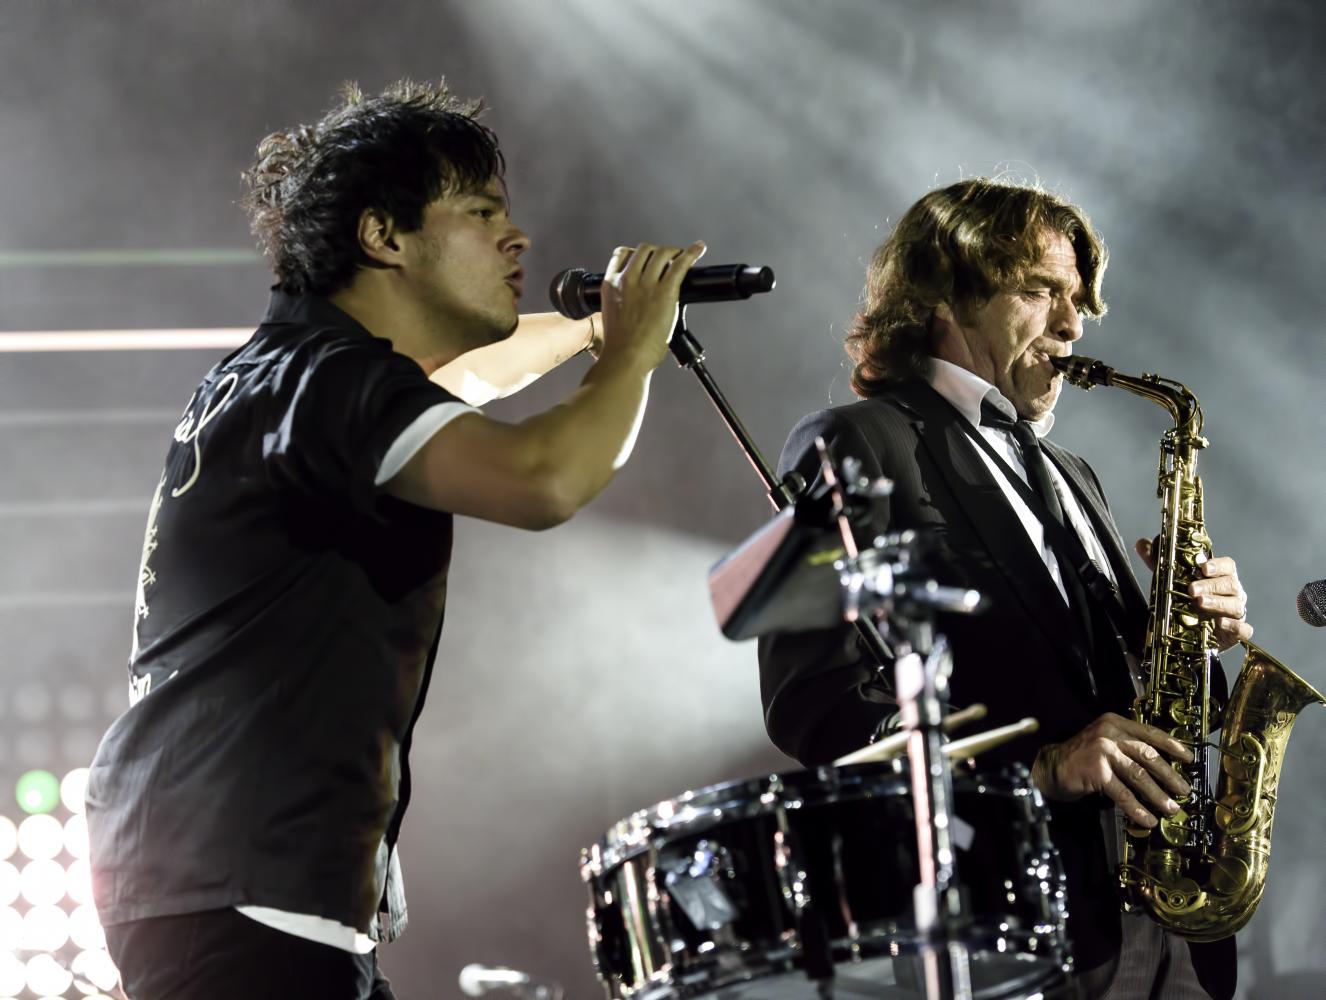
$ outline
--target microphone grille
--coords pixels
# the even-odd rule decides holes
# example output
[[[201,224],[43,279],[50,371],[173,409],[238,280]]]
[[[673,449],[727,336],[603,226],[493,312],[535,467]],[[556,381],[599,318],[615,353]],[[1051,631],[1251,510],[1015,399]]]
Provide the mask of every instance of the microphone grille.
[[[595,311],[584,299],[584,278],[587,273],[584,268],[570,268],[560,272],[553,277],[549,290],[550,300],[555,310],[568,318],[579,320],[589,316]]]
[[[1300,616],[1305,623],[1315,627],[1321,627],[1326,626],[1326,580],[1317,580],[1306,584],[1299,593],[1297,599],[1297,606]]]

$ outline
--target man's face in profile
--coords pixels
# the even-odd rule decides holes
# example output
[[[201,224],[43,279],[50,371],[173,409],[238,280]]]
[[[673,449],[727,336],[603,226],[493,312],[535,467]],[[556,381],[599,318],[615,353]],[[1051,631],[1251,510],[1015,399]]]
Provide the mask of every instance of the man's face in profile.
[[[494,176],[482,188],[444,194],[427,206],[420,229],[409,236],[417,246],[408,275],[417,296],[440,326],[461,335],[467,350],[505,339],[515,330],[518,318],[517,304],[523,290],[523,271],[517,259],[530,246],[530,239],[511,221],[505,189],[500,179]]]
[[[938,345],[936,354],[986,379],[1011,401],[1021,418],[1034,420],[1052,411],[1062,386],[1062,377],[1053,367],[1049,358],[1071,354],[1071,344],[1082,336],[1083,328],[1079,310],[1083,289],[1073,246],[1068,238],[1056,232],[1048,237],[1045,251],[1016,287],[1004,288],[981,305],[966,310],[964,319],[956,316]]]

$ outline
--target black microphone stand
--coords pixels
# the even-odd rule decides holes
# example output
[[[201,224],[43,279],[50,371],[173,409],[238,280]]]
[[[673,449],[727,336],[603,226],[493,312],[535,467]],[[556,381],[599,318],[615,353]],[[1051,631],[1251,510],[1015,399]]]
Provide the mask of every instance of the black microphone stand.
[[[686,305],[680,305],[669,347],[680,367],[693,372],[741,449],[765,485],[767,495],[776,511],[792,503],[806,486],[803,477],[793,471],[780,482],[705,365],[704,349],[687,326]]]
[[[705,365],[705,350],[687,326],[686,305],[681,305],[669,347],[680,367],[693,372],[746,457],[766,488],[766,494],[776,511],[791,505],[807,487],[803,476],[793,470],[780,482]],[[878,669],[885,670],[894,659],[894,653],[869,616],[860,616],[854,622],[861,639]]]

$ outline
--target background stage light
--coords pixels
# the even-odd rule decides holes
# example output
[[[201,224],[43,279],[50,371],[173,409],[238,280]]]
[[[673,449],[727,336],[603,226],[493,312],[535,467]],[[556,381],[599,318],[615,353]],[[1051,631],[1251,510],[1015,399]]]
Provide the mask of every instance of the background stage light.
[[[62,996],[73,984],[73,974],[59,963],[50,954],[38,954],[28,960],[26,970],[27,987],[34,993],[43,997]]]
[[[72,942],[79,948],[87,950],[105,948],[104,932],[98,920],[94,907],[90,903],[74,908],[69,919],[69,932]]]
[[[44,814],[54,809],[59,801],[59,781],[49,771],[41,770],[26,771],[20,776],[15,786],[16,796],[20,808],[31,814]]]
[[[117,985],[118,974],[107,952],[99,947],[77,953],[70,968],[76,978],[83,980],[97,990],[111,990]],[[84,992],[84,987],[79,986],[80,992]]]
[[[14,865],[8,862],[0,862],[0,905],[9,905],[19,898],[21,891],[22,883],[20,870]]]
[[[78,816],[84,812],[85,805],[84,800],[88,776],[88,767],[76,767],[65,774],[60,783],[60,798],[66,809]]]
[[[67,891],[67,876],[65,868],[54,860],[44,859],[30,861],[22,868],[20,880],[22,897],[32,905],[53,905],[64,899]]]
[[[0,949],[0,997],[15,997],[25,989],[27,981],[27,972],[25,964],[10,951],[6,949]]]
[[[59,952],[69,942],[69,914],[57,905],[42,905],[29,908],[23,917],[23,935],[21,947],[24,951],[39,953]]]
[[[28,816],[18,827],[18,844],[22,854],[31,859],[46,859],[55,857],[63,849],[64,831],[60,821],[48,813]]]
[[[9,860],[0,861],[0,1000],[6,996],[32,998],[97,996],[113,989],[119,976],[105,951],[105,938],[92,902],[83,796],[88,769],[80,766],[61,772],[42,769],[26,773],[15,785],[15,802],[48,810],[25,816],[17,825],[7,817],[0,817],[0,851],[9,846]]]

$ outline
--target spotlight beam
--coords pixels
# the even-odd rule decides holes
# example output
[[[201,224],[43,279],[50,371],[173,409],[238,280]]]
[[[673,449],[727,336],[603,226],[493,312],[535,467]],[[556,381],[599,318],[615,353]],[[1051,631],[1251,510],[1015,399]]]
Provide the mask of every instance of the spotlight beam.
[[[214,349],[240,346],[252,336],[253,328],[198,328],[194,329],[146,329],[0,332],[0,353],[35,353],[81,351],[137,351]]]

